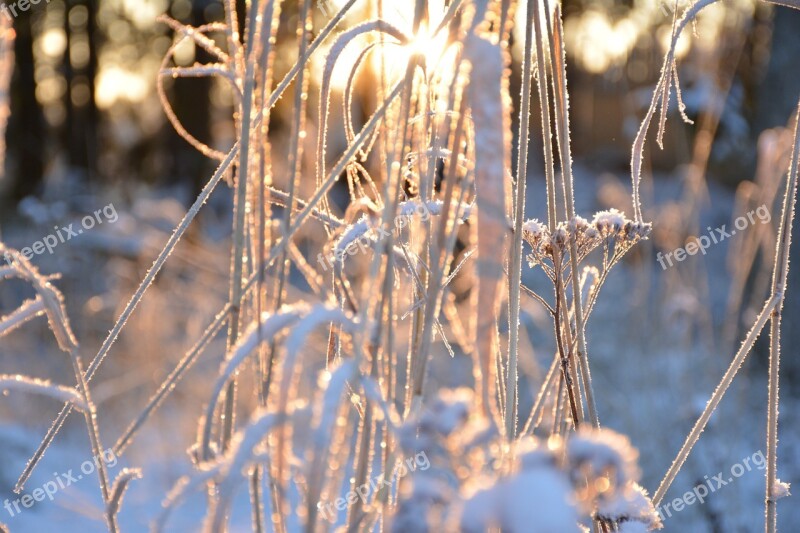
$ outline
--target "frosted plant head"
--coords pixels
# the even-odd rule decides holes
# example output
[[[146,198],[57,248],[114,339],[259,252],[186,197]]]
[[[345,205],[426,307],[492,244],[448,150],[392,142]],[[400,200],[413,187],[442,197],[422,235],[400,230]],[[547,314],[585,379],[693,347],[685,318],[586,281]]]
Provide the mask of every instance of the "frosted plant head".
[[[631,483],[639,479],[639,470],[637,464],[638,452],[631,444],[627,437],[607,429],[592,430],[588,429],[581,429],[569,439],[566,445],[566,459],[570,477],[577,491],[581,503],[585,506],[594,507],[597,501],[605,501],[613,499]]]
[[[638,481],[639,473],[637,465],[638,451],[632,446],[628,437],[608,429],[593,430],[589,429],[582,429],[569,439],[567,446],[567,455],[569,464],[573,470],[580,470],[587,475],[595,477],[603,476],[613,472],[616,485],[621,486],[630,481]]]
[[[563,248],[566,244],[568,240],[569,233],[566,224],[560,223],[554,232],[552,236],[551,243],[555,246],[559,248]]]
[[[623,213],[620,212],[616,209],[613,208],[608,210],[599,212],[595,214],[592,224],[602,236],[614,236],[622,230],[627,221]]]
[[[578,235],[586,231],[589,226],[589,222],[584,218],[576,214],[567,224],[567,228],[571,235]]]
[[[531,246],[532,250],[527,259],[531,268],[540,264],[550,278],[555,282],[558,272],[563,270],[562,262],[566,263],[569,254],[575,253],[579,266],[595,250],[601,248],[604,254],[602,261],[602,271],[608,270],[617,262],[639,241],[648,238],[652,228],[652,224],[629,220],[617,209],[610,209],[595,214],[591,222],[578,214],[567,221],[558,223],[555,230],[551,233],[546,225],[535,219],[526,221],[522,227],[524,240]]]
[[[523,225],[523,236],[528,243],[534,246],[542,239],[549,235],[549,231],[546,225],[540,222],[536,219],[527,220]]]

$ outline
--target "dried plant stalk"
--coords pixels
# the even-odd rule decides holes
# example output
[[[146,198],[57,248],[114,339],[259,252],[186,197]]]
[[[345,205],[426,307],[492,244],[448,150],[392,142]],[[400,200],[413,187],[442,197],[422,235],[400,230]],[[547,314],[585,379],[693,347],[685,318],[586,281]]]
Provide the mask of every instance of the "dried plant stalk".
[[[799,100],[795,120],[794,147],[788,174],[783,204],[780,228],[778,235],[772,281],[771,293],[777,301],[770,320],[770,345],[767,431],[766,441],[767,449],[767,467],[765,528],[768,533],[774,533],[777,529],[777,454],[778,432],[780,354],[781,332],[781,315],[787,284],[792,236],[792,228],[795,216],[797,190],[798,168],[800,157],[800,102]]]

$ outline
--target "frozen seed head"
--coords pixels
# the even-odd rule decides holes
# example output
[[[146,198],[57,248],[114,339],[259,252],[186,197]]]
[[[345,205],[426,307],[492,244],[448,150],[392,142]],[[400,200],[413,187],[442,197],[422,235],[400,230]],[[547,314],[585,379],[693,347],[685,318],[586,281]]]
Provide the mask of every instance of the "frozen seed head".
[[[553,234],[551,241],[554,245],[560,248],[564,246],[567,242],[568,237],[568,233],[566,224],[560,223]]]
[[[567,227],[568,231],[572,234],[577,235],[584,233],[589,226],[589,222],[584,218],[580,216],[575,216],[568,222]]]
[[[604,238],[614,238],[631,243],[648,238],[649,235],[652,230],[652,224],[629,220],[622,213],[615,209],[598,212],[594,217],[590,227],[594,229],[598,235]]]
[[[527,257],[530,268],[541,264],[545,269],[548,263],[555,263],[557,258],[567,252],[575,252],[580,262],[601,245],[613,245],[615,262],[639,241],[647,238],[652,230],[651,224],[626,219],[623,213],[615,209],[596,213],[591,222],[580,216],[575,216],[567,221],[559,223],[552,233],[546,225],[534,218],[523,223],[523,237],[533,250]]]
[[[580,251],[587,252],[600,243],[598,238],[599,234],[596,228],[584,218],[580,216],[576,216],[567,222],[565,226],[570,238],[578,245]]]
[[[525,222],[522,227],[523,237],[527,243],[531,246],[532,252],[528,257],[529,266],[532,267],[542,262],[542,260],[552,252],[551,243],[552,239],[549,230],[546,225],[536,219],[532,219]]]
[[[647,239],[652,231],[652,223],[634,222],[634,231],[636,236],[641,239]]]
[[[592,224],[602,236],[614,236],[622,230],[627,222],[624,214],[613,208],[606,211],[602,211],[595,214]]]
[[[536,219],[531,219],[523,223],[522,227],[523,231],[523,237],[534,247],[544,239],[549,236],[549,231],[547,227]]]

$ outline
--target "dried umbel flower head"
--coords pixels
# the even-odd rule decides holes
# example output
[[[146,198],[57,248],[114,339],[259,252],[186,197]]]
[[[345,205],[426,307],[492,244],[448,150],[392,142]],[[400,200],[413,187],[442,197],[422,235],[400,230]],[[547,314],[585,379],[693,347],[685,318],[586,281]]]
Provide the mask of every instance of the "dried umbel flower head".
[[[648,237],[652,229],[652,224],[627,219],[624,214],[614,208],[596,213],[591,223],[591,227],[595,229],[601,237],[605,238],[616,239],[620,241],[632,243]]]
[[[652,231],[652,224],[632,221],[628,221],[623,229],[623,236],[627,239],[633,241],[641,239],[647,239]]]
[[[560,223],[557,227],[553,234],[551,239],[551,243],[558,248],[562,248],[566,245],[569,235],[566,224]]]
[[[569,234],[569,238],[573,240],[577,246],[578,252],[582,257],[587,254],[599,244],[598,236],[600,235],[595,226],[590,223],[583,217],[577,215],[566,223],[566,229]]]
[[[623,213],[613,208],[608,210],[599,212],[595,214],[592,224],[602,236],[614,236],[620,232],[624,227],[627,221]]]
[[[578,235],[584,233],[589,227],[589,222],[584,218],[576,214],[567,224],[567,228],[571,235]]]
[[[571,250],[571,243],[575,243],[575,251],[579,261],[587,257],[591,252],[602,244],[614,243],[615,260],[619,258],[637,242],[648,237],[652,229],[651,224],[626,219],[623,213],[615,209],[595,213],[591,222],[578,215],[566,222],[559,223],[552,234],[546,225],[534,218],[523,223],[523,238],[533,249],[528,259],[531,266],[542,264],[545,260],[554,261],[553,253],[557,250],[565,252]]]
[[[527,435],[513,443],[512,463],[506,471],[492,467],[493,461],[509,451],[499,444],[500,435],[488,436],[483,442],[490,442],[482,461],[464,461],[463,458],[476,451],[473,428],[482,420],[470,407],[473,394],[469,389],[444,390],[433,400],[429,409],[419,414],[417,422],[401,427],[401,440],[416,446],[435,444],[442,453],[430,462],[433,468],[417,471],[400,487],[397,510],[392,519],[390,530],[415,532],[442,531],[480,532],[494,529],[512,532],[540,531],[578,532],[594,520],[600,520],[612,531],[624,531],[641,525],[645,531],[660,528],[660,523],[647,493],[634,483],[640,474],[636,463],[638,454],[626,437],[609,430],[581,430],[567,438],[555,436],[545,441]]]
[[[530,244],[535,247],[542,239],[549,238],[549,231],[546,225],[540,222],[536,219],[532,219],[525,222],[522,227],[523,231],[523,238]]]

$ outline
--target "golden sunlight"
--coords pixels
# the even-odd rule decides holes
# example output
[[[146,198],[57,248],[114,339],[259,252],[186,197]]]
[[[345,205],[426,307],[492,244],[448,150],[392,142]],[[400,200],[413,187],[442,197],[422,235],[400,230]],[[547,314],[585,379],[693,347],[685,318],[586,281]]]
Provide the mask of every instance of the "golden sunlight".
[[[429,72],[437,68],[446,52],[447,40],[447,35],[443,30],[436,34],[424,23],[412,42],[405,46],[384,46],[379,54],[374,55],[374,68],[379,69],[382,60],[385,65],[387,74],[399,76],[403,74],[409,61],[416,55],[424,57],[426,66]]]
[[[375,72],[380,72],[382,67],[387,78],[396,78],[403,75],[409,62],[414,55],[423,55],[428,72],[435,70],[440,66],[447,52],[447,30],[435,31],[444,13],[444,2],[429,2],[431,20],[430,24],[423,23],[410,44],[402,46],[389,37],[384,44],[374,47],[364,62]],[[414,11],[413,2],[393,2],[384,4],[383,18],[408,35],[413,35],[413,21],[410,14]],[[339,90],[344,89],[352,73],[352,69],[359,58],[360,52],[357,46],[348,46],[342,54],[333,73],[332,86]],[[342,4],[341,0],[328,0],[337,9]],[[320,58],[312,61],[321,63]],[[377,18],[379,13],[372,13]],[[324,57],[326,53],[319,56]]]

